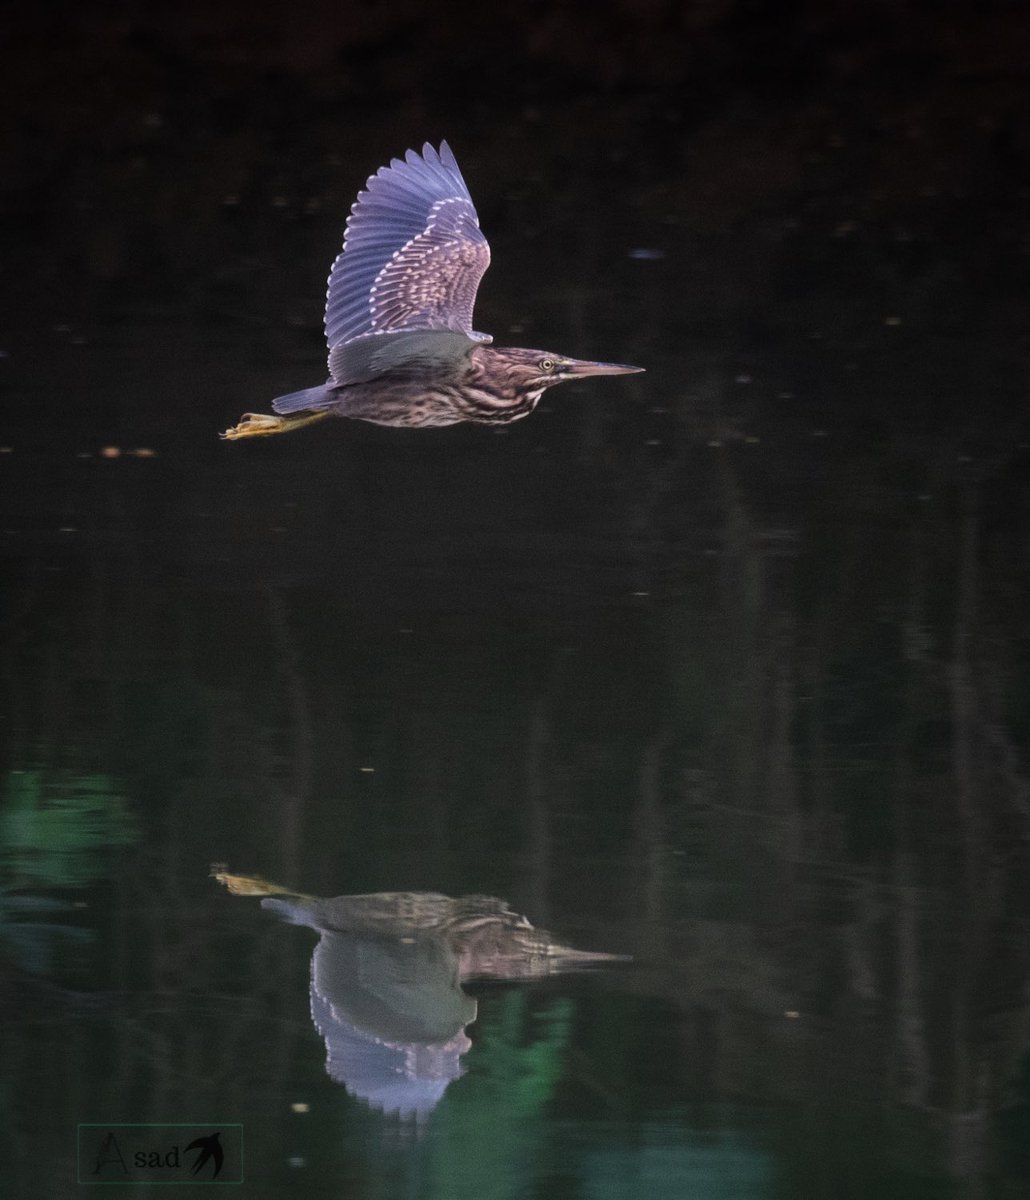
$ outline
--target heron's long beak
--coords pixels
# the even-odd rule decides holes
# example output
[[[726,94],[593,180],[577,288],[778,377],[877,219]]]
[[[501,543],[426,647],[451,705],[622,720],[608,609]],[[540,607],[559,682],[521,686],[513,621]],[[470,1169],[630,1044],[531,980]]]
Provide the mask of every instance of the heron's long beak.
[[[570,377],[582,377],[598,375],[618,375],[644,372],[644,368],[627,365],[567,359],[561,363],[562,373]]]

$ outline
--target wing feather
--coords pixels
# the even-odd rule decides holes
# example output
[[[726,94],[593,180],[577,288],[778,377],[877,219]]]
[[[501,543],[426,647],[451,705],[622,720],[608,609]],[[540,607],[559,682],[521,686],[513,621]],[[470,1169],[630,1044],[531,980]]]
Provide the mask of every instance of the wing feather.
[[[477,214],[451,149],[444,141],[438,151],[427,143],[420,154],[412,149],[371,176],[353,206],[347,224],[343,249],[333,265],[329,279],[325,319],[326,338],[330,348],[330,370],[336,383],[344,384],[352,381],[337,375],[347,357],[331,353],[354,338],[397,330],[440,329],[461,333],[477,342],[490,339],[472,331],[472,314],[478,285],[490,262],[489,246],[479,227]]]
[[[477,345],[464,334],[446,330],[397,329],[362,336],[334,348],[330,356],[330,373],[335,380],[346,379],[348,383],[362,383],[386,374],[407,375],[425,380],[431,379],[438,372],[450,377],[461,360]]]

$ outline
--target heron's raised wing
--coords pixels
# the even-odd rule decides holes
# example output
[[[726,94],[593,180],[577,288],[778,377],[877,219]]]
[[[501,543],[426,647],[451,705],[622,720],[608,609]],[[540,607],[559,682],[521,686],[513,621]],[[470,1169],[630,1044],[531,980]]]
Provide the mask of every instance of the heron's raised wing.
[[[443,329],[461,333],[480,342],[490,338],[472,332],[472,313],[478,284],[490,262],[489,245],[479,229],[476,212],[449,145],[443,141],[438,152],[427,142],[420,155],[409,149],[404,162],[396,159],[368,179],[367,190],[360,193],[348,217],[343,250],[334,263],[328,282],[325,328],[330,351],[358,337],[400,330]],[[338,383],[351,382],[334,374]]]

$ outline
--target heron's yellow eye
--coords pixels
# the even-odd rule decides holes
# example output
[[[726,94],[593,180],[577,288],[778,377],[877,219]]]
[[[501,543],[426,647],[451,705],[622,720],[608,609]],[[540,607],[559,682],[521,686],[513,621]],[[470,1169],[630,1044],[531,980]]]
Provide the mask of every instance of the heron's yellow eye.
[[[545,372],[549,372],[553,370],[555,366],[555,361],[549,358],[544,358],[539,363],[539,368]]]

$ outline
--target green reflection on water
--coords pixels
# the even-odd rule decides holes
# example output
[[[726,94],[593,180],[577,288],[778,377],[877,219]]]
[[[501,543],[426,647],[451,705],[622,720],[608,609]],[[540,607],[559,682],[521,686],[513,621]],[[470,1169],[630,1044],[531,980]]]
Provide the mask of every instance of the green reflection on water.
[[[748,1200],[773,1194],[769,1156],[734,1129],[721,1129],[702,1133],[668,1122],[646,1122],[635,1134],[630,1144],[620,1145],[613,1131],[589,1130],[590,1147],[581,1158],[582,1195],[590,1200],[636,1200],[643,1197],[683,1196],[703,1200]]]
[[[5,780],[0,816],[0,954],[28,973],[50,973],[67,949],[90,941],[91,930],[53,920],[55,914],[70,910],[69,903],[40,893],[40,889],[82,887],[105,875],[109,849],[134,843],[138,833],[125,799],[110,776],[103,774],[81,774],[68,770],[33,770],[12,770]]]
[[[8,878],[16,883],[62,887],[81,887],[103,876],[107,866],[105,855],[110,848],[133,844],[138,834],[125,799],[113,778],[105,774],[80,774],[70,770],[53,770],[16,770],[7,774],[0,816],[0,861]]]
[[[574,1005],[567,999],[558,999],[530,1014],[524,992],[504,993],[497,1004],[483,1003],[478,1027],[479,1035],[467,1077],[450,1089],[435,1117],[430,1131],[425,1196],[449,1200],[516,1196],[533,1172],[530,1165],[543,1146],[547,1107],[563,1074]]]

